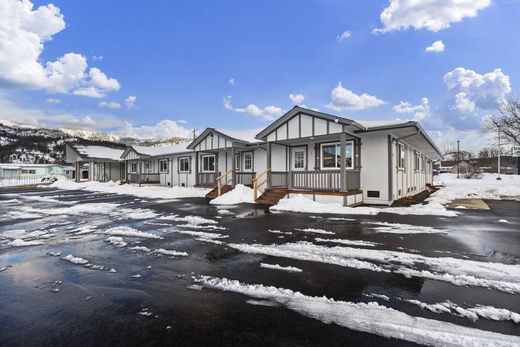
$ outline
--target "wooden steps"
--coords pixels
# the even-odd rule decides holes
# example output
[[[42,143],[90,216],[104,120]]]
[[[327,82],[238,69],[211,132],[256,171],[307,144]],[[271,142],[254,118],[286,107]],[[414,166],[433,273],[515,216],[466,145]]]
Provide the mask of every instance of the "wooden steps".
[[[218,187],[216,187],[211,190],[211,191],[207,193],[205,197],[211,199],[218,197]],[[224,194],[232,190],[234,188],[230,185],[223,185],[221,189],[221,194]]]
[[[267,205],[275,205],[283,198],[289,193],[288,189],[282,188],[273,188],[269,189],[266,189],[263,194],[254,201],[258,204]]]

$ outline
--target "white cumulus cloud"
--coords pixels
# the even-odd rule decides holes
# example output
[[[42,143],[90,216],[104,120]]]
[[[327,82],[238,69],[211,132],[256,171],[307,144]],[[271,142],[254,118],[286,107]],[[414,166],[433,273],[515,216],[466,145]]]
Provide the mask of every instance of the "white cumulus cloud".
[[[121,104],[116,102],[111,102],[103,101],[99,103],[98,102],[98,106],[111,109],[119,109],[121,108]]]
[[[136,96],[128,96],[125,100],[125,104],[128,110],[129,109],[133,109],[131,108],[135,107],[136,100]]]
[[[345,31],[339,35],[337,35],[336,39],[338,42],[342,42],[351,37],[352,33],[351,31]]]
[[[474,112],[476,108],[485,109],[492,109],[496,103],[504,98],[511,90],[511,83],[508,75],[506,75],[498,68],[491,72],[480,74],[471,70],[460,67],[446,74],[443,79],[448,88],[448,92],[451,102],[451,108],[463,113],[469,113]]]
[[[384,104],[386,102],[374,96],[364,93],[360,95],[355,94],[354,92],[342,86],[339,82],[338,85],[332,90],[331,95],[331,102],[324,106],[334,111],[339,112],[349,110],[363,110],[369,108],[376,107]]]
[[[0,8],[0,85],[9,86],[17,86],[32,89],[40,89],[55,93],[71,93],[93,97],[104,97],[107,92],[119,90],[121,84],[115,79],[109,78],[98,68],[89,68],[85,56],[75,53],[67,53],[54,61],[42,62],[41,56],[45,44],[66,27],[65,21],[60,9],[51,4],[34,9],[33,4],[28,0],[23,1],[13,0],[1,0]]]
[[[47,98],[46,101],[47,103],[52,104],[60,104],[62,101],[60,99],[54,98]]]
[[[158,140],[176,137],[187,138],[191,138],[191,131],[181,125],[177,122],[172,120],[162,120],[153,125],[144,125],[136,126],[127,122],[124,123],[123,127],[114,132],[116,134],[122,137],[127,137]]]
[[[405,30],[410,28],[419,29],[425,29],[435,32],[448,28],[453,23],[461,22],[465,17],[476,17],[479,11],[485,9],[491,4],[491,0],[390,0],[390,4],[383,11],[379,17],[384,27],[374,30],[374,33],[384,33],[395,30]]]
[[[274,106],[269,106],[262,108],[254,104],[250,104],[242,108],[234,107],[231,102],[232,96],[227,96],[229,97],[224,98],[223,102],[224,106],[227,110],[246,114],[258,118],[265,120],[273,120],[281,115],[285,112],[282,108]]]
[[[228,84],[232,86],[236,85],[234,84],[236,83],[234,78],[232,78],[228,80]]]
[[[424,50],[427,52],[439,53],[444,51],[445,47],[445,46],[442,40],[438,40],[434,42],[429,46]]]
[[[305,99],[305,97],[301,94],[290,94],[289,97],[292,102],[296,105],[302,105]]]
[[[430,115],[429,99],[424,96],[421,100],[421,104],[417,105],[412,105],[411,103],[402,101],[397,105],[393,106],[393,110],[398,113],[413,114],[415,120],[420,121]]]

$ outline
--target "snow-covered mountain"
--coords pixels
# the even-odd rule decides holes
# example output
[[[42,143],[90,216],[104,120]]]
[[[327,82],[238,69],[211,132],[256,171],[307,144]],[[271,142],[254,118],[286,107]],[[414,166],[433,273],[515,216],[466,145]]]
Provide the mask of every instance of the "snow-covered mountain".
[[[0,120],[0,163],[52,163],[56,162],[60,163],[64,161],[65,142],[74,142],[84,144],[94,144],[117,148],[123,148],[127,145],[136,145],[159,146],[187,141],[186,139],[176,138],[161,140],[152,140],[129,138],[121,138],[117,135],[109,134],[87,129],[53,128],[40,128],[26,125],[22,125],[7,121]]]

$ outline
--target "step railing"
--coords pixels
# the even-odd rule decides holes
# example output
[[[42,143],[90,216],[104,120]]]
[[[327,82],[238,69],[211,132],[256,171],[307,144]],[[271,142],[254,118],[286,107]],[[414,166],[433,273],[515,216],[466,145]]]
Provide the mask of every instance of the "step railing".
[[[253,181],[254,198],[255,202],[258,197],[258,191],[263,185],[268,183],[269,179],[269,173],[271,172],[271,168],[268,168],[256,176],[253,180]],[[261,180],[259,179],[262,178],[265,176],[265,179]]]
[[[221,196],[222,190],[222,186],[224,186],[228,184],[228,183],[232,181],[232,176],[231,174],[231,178],[227,178],[233,171],[234,170],[230,170],[217,177],[217,188],[218,196]],[[224,179],[224,184],[222,184],[222,182]]]

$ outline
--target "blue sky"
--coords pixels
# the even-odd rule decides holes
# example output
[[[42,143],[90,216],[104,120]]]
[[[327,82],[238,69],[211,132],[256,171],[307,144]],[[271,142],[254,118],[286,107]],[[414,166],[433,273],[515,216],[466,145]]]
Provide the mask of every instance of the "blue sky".
[[[482,145],[480,130],[483,117],[492,112],[493,103],[503,97],[517,95],[516,81],[520,75],[520,48],[514,41],[520,30],[520,0],[415,1],[408,0],[374,1],[167,1],[37,1],[20,3],[16,0],[0,0],[4,8],[0,17],[0,30],[7,37],[0,44],[0,96],[0,118],[34,125],[84,127],[142,137],[184,136],[193,128],[214,127],[237,130],[263,127],[296,103],[346,117],[365,120],[418,119],[442,146],[461,138],[473,146]],[[57,61],[67,53],[75,53],[50,70],[46,64]],[[442,41],[429,50],[425,50],[436,41]]]

